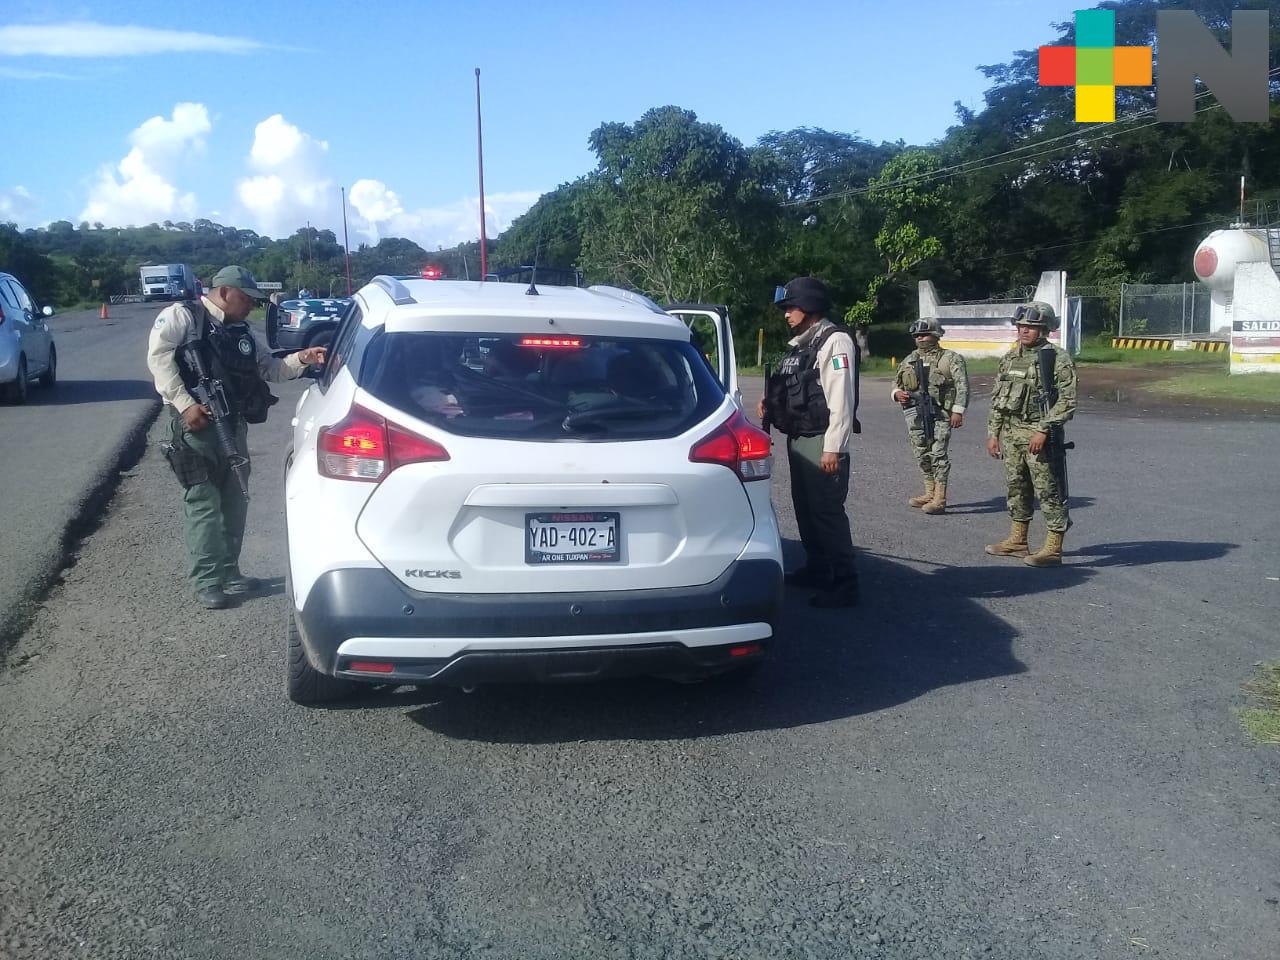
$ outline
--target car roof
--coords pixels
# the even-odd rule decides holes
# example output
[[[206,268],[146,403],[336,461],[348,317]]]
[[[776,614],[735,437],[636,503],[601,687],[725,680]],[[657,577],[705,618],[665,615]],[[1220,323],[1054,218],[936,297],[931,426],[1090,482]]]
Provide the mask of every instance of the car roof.
[[[610,336],[689,341],[689,327],[642,295],[617,288],[600,286],[585,288],[546,285],[537,288],[537,295],[529,295],[527,285],[513,283],[377,277],[359,292],[369,305],[390,306],[389,310],[366,314],[365,322],[374,326],[384,319],[387,332],[447,331],[462,332],[529,333]]]

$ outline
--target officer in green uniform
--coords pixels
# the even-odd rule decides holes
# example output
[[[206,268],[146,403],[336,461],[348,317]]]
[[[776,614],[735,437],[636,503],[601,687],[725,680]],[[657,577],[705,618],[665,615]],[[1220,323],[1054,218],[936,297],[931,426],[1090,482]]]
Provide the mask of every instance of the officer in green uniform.
[[[191,395],[197,379],[183,349],[194,344],[212,376],[222,382],[232,414],[236,449],[245,464],[243,474],[248,479],[247,423],[265,422],[268,405],[274,402],[264,380],[281,381],[298,377],[308,365],[324,363],[325,347],[311,347],[280,360],[261,348],[245,321],[257,302],[266,298],[247,269],[230,265],[213,276],[210,290],[198,300],[173,304],[158,315],[150,335],[147,362],[169,417],[169,439],[162,446],[184,490],[184,523],[189,577],[199,600],[211,610],[229,606],[228,594],[254,592],[261,584],[241,573],[238,567],[248,503],[210,424],[211,411]]]
[[[924,494],[908,499],[909,505],[921,508],[924,513],[933,515],[945,512],[948,480],[951,466],[948,450],[951,430],[961,428],[968,401],[969,385],[964,357],[955,351],[941,348],[939,340],[946,333],[936,318],[922,318],[910,324],[908,333],[915,339],[916,349],[901,363],[896,371],[892,396],[907,412],[908,434],[924,481]],[[927,379],[926,388],[937,410],[931,443],[926,437],[917,412],[912,403],[911,393],[920,391],[915,365],[915,360],[920,360]]]
[[[1041,567],[1061,564],[1063,538],[1071,523],[1065,498],[1043,453],[1051,426],[1063,424],[1073,416],[1077,403],[1077,376],[1070,355],[1046,339],[1048,332],[1057,329],[1059,321],[1050,305],[1038,301],[1016,308],[1013,321],[1017,330],[1017,344],[1001,358],[989,415],[987,449],[992,458],[1004,459],[1011,530],[1006,540],[985,547],[990,555],[1023,557],[1026,564]],[[1053,350],[1057,401],[1043,416],[1037,398],[1041,391],[1039,353]],[[1028,530],[1033,511],[1033,496],[1039,498],[1047,530],[1044,547],[1028,555]]]
[[[833,304],[825,284],[814,278],[801,276],[781,289],[775,303],[782,308],[793,337],[776,374],[769,381],[757,412],[786,434],[792,499],[806,562],[805,567],[786,576],[787,584],[819,588],[810,604],[825,608],[852,607],[859,601],[858,580],[845,501],[848,495],[850,466],[849,446],[851,434],[855,431],[857,350],[849,333],[826,318]]]

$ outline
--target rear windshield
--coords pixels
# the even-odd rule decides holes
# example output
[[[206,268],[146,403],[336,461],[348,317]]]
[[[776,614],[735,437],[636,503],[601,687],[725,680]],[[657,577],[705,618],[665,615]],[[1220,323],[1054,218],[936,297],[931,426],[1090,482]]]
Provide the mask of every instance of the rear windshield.
[[[724,393],[704,357],[689,343],[661,340],[551,336],[417,332],[380,334],[371,341],[360,368],[359,384],[380,400],[447,431],[458,435],[523,440],[638,440],[676,436],[710,415],[723,401]]]

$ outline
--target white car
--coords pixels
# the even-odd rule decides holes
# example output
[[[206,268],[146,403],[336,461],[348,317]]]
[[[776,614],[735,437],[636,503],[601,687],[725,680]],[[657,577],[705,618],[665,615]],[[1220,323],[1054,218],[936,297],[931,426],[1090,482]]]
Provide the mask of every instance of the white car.
[[[742,415],[728,317],[721,308],[683,305],[666,312],[642,296],[611,287],[564,287],[378,277],[357,293],[335,336],[324,372],[299,400],[286,476],[288,555],[288,695],[300,704],[332,700],[352,692],[359,683],[472,686],[483,682],[584,679],[641,674],[690,680],[749,667],[765,655],[780,613],[783,575],[780,537],[770,494],[770,441]],[[715,364],[691,344],[690,322],[715,328]]]

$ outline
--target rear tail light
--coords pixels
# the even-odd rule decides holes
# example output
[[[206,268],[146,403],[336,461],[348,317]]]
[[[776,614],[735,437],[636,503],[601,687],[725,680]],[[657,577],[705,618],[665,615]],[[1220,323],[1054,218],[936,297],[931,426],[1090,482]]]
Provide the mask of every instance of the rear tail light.
[[[354,404],[347,416],[332,426],[321,428],[317,446],[318,466],[321,474],[334,479],[379,482],[397,467],[412,463],[450,460],[449,455],[441,445],[386,420],[380,415]]]
[[[768,434],[749,423],[741,411],[736,411],[727,421],[693,447],[689,455],[690,461],[721,464],[735,471],[744,482],[769,478],[771,474],[771,442]]]

